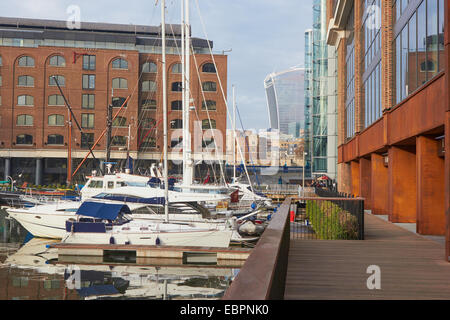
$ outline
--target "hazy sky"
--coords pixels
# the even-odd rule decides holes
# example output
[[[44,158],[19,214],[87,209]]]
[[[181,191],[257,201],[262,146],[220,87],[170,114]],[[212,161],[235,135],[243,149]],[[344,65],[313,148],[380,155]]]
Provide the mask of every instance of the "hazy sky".
[[[245,129],[263,129],[269,126],[268,115],[263,80],[271,72],[280,71],[299,65],[304,65],[304,31],[312,26],[312,0],[190,0],[192,33],[193,37],[206,38],[201,22],[197,2],[205,27],[208,38],[214,42],[213,51],[232,50],[228,54],[228,99],[230,111],[232,110],[231,87],[233,83],[236,88],[236,99]],[[29,0],[13,1],[1,0],[0,5],[0,16],[47,19],[66,20],[69,16],[66,9],[71,5],[78,5],[81,10],[81,21],[149,25],[159,25],[161,20],[159,4],[155,7],[155,0],[95,0]],[[180,23],[180,0],[166,0],[167,14],[166,23]]]

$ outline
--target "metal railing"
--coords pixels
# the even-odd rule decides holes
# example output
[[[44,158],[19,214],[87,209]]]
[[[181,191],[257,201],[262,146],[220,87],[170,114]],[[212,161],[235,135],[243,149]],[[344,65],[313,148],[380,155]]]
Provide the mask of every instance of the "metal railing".
[[[364,240],[364,198],[312,197],[304,197],[299,199],[299,204],[298,208],[291,207],[290,215],[291,223],[291,239],[307,239],[330,240]]]
[[[223,300],[278,300],[284,298],[285,284],[286,279],[288,258],[290,243],[289,215],[291,204],[291,198],[287,198],[274,215],[258,242],[231,285],[224,294]]]

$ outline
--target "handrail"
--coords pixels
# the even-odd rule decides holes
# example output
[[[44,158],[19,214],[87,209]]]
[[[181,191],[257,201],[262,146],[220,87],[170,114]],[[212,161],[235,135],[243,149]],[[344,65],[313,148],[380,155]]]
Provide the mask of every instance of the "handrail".
[[[248,258],[239,273],[225,293],[222,300],[279,300],[284,298],[285,283],[287,268],[287,263],[290,241],[290,226],[289,215],[292,198],[288,197],[275,214]]]

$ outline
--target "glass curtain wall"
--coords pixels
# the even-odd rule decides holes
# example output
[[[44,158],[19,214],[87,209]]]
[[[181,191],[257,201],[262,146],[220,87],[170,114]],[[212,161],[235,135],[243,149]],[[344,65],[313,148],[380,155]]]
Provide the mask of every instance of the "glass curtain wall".
[[[312,127],[312,164],[314,173],[327,173],[327,105],[328,101],[327,94],[328,81],[327,77],[328,73],[328,54],[326,42],[326,36],[327,32],[326,27],[326,0],[314,0],[313,5],[313,54],[312,58],[313,76],[313,88]]]
[[[381,87],[381,0],[365,0],[364,5],[362,32],[364,36],[364,57],[362,62],[364,65],[363,84],[364,88],[365,120],[365,127],[369,126],[376,121],[382,116]]]
[[[347,39],[346,56],[346,103],[345,107],[346,117],[346,134],[347,138],[353,137],[355,133],[355,50],[354,27],[354,6],[348,18],[346,29],[350,33]]]
[[[429,81],[444,69],[444,0],[425,0],[421,1],[405,0],[397,0],[394,5],[395,19],[395,38],[394,42],[395,52],[395,86],[396,90],[395,101],[396,104],[400,103],[411,94]]]
[[[311,166],[312,158],[311,149],[312,136],[311,132],[312,124],[311,116],[312,106],[312,87],[313,83],[312,64],[312,57],[313,53],[312,51],[313,31],[308,29],[305,33],[305,83],[304,88],[305,96],[304,100],[305,102],[304,129],[305,127],[304,134],[305,132],[304,139],[305,143],[304,148],[305,154],[305,176],[310,177],[312,176],[312,164]]]

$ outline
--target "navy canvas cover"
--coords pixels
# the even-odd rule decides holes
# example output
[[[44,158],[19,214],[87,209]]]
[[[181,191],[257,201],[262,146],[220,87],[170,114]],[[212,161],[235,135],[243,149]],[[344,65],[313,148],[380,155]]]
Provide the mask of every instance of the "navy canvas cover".
[[[129,214],[132,212],[127,205],[123,204],[114,204],[106,203],[92,202],[86,201],[81,204],[76,213],[78,215],[87,216],[95,218],[111,220],[115,220],[118,216],[120,212]]]

